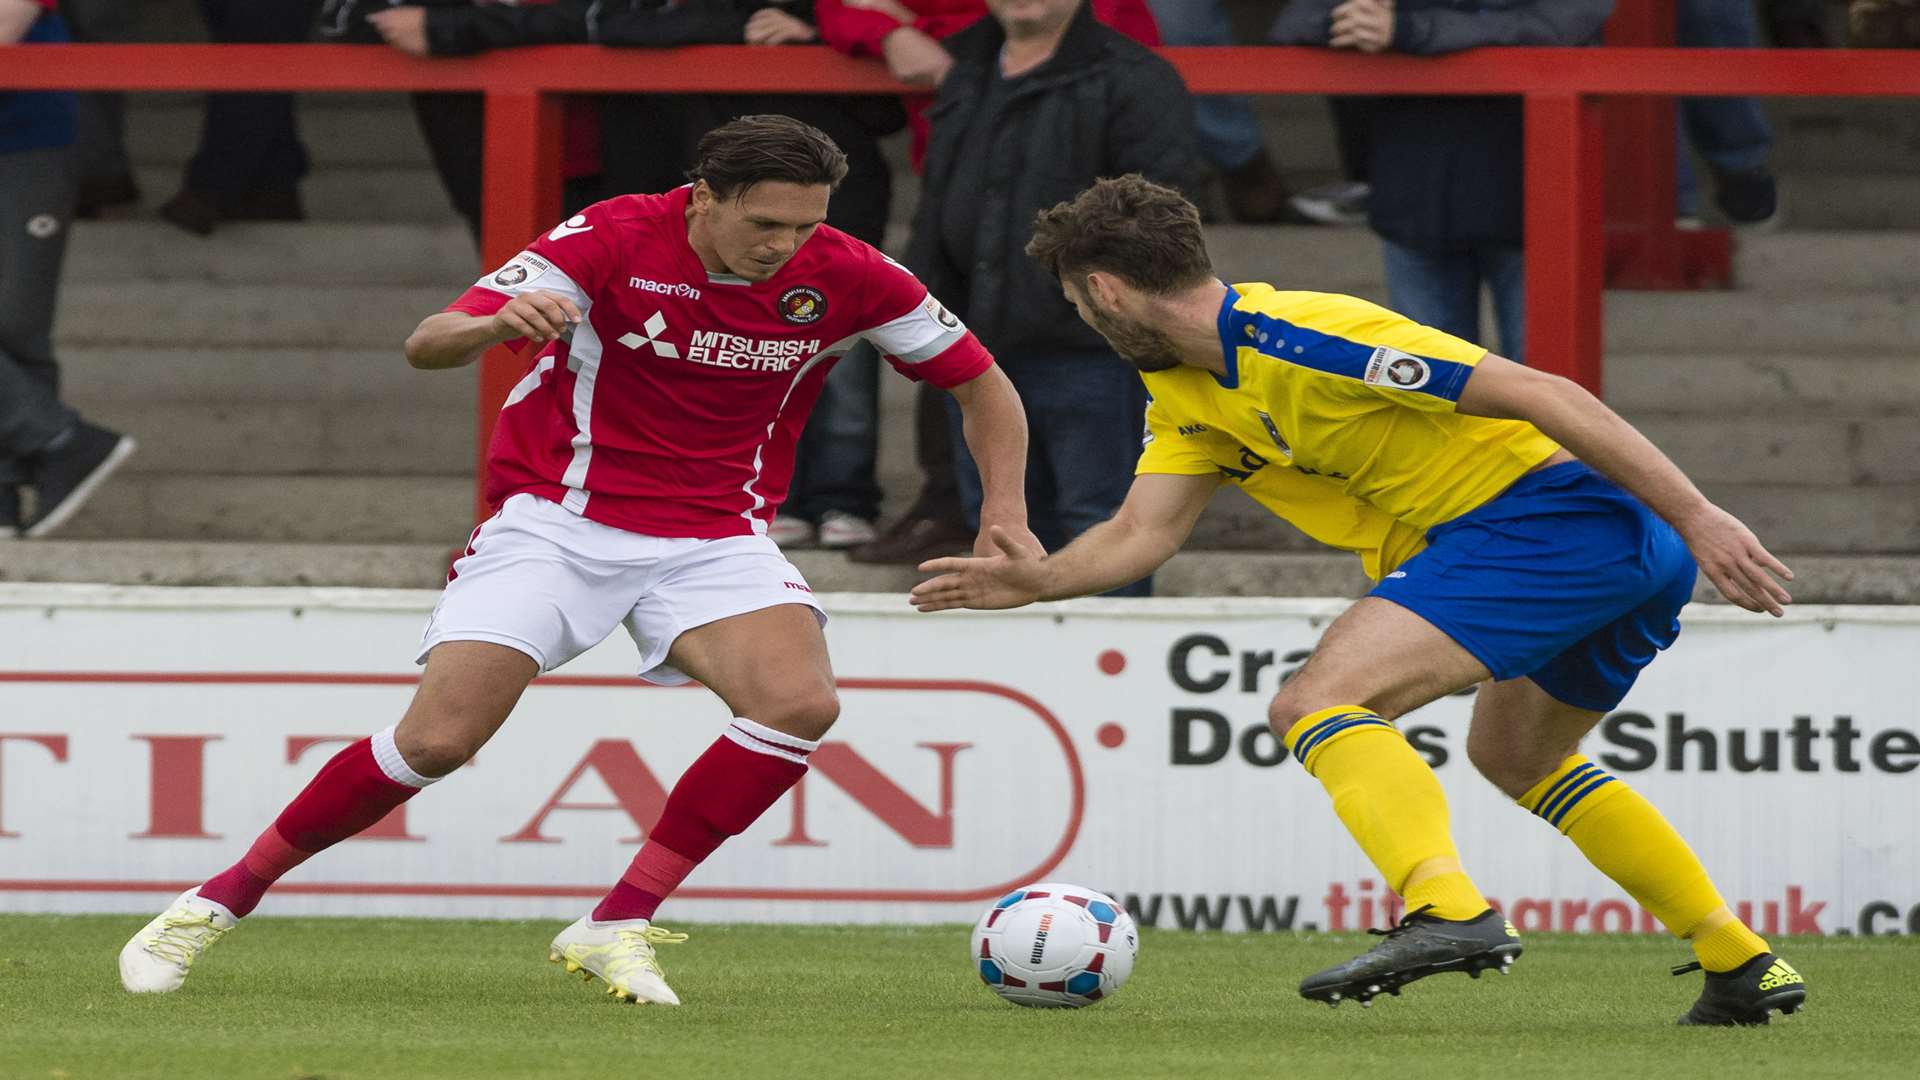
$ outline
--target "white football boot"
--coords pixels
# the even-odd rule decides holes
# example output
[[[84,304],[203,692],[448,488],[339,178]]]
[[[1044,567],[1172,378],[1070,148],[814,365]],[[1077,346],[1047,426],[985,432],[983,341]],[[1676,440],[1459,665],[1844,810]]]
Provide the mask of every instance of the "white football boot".
[[[596,923],[584,916],[558,934],[550,945],[549,960],[564,965],[568,973],[580,972],[586,982],[598,977],[608,985],[607,993],[625,1002],[679,1005],[681,1001],[665,981],[655,953],[655,945],[684,943],[688,936],[654,926],[644,919]]]
[[[119,956],[119,970],[124,989],[137,993],[166,993],[179,989],[196,959],[236,926],[239,920],[222,906],[197,896],[197,888],[181,893],[167,910],[154,918],[125,945]]]

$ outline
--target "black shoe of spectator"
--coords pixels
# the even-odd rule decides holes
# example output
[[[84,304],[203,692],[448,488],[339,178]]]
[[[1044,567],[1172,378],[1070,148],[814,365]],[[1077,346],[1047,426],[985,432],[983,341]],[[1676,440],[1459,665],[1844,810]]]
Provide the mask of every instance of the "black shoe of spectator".
[[[1716,203],[1731,224],[1744,227],[1768,228],[1777,224],[1779,205],[1777,184],[1773,175],[1763,168],[1740,172],[1725,172],[1717,175]]]
[[[18,488],[10,484],[0,484],[0,540],[12,539],[18,537],[21,518],[20,494]]]
[[[303,221],[307,218],[297,189],[286,188],[255,191],[225,202],[221,209],[222,219],[232,221]]]
[[[898,522],[874,540],[851,549],[848,553],[849,560],[859,563],[916,564],[927,559],[970,552],[975,537],[963,524],[934,518],[910,516]]]
[[[46,536],[64,525],[79,509],[104,480],[136,449],[136,442],[130,437],[80,421],[59,441],[58,446],[40,453],[35,469],[36,513],[26,526],[25,535],[30,538]]]
[[[1289,191],[1264,147],[1250,161],[1236,169],[1221,173],[1222,186],[1229,209],[1237,221],[1250,224],[1266,224],[1295,220],[1289,202]]]
[[[122,173],[114,176],[91,177],[81,181],[76,188],[75,218],[90,220],[100,218],[102,211],[115,207],[136,204],[140,198],[140,191],[131,173]]]
[[[210,236],[222,217],[221,209],[214,197],[206,193],[184,188],[157,209],[160,217],[188,232],[201,237]]]

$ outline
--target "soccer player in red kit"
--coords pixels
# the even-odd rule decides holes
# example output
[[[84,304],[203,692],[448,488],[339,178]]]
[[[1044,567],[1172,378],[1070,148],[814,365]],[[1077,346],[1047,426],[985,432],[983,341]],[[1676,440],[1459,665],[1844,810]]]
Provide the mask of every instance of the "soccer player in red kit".
[[[505,720],[531,679],[576,657],[623,624],[639,648],[641,678],[666,685],[697,679],[727,703],[736,719],[679,780],[631,866],[598,906],[555,937],[549,958],[599,978],[622,1000],[678,1004],[658,965],[654,945],[683,938],[651,924],[657,906],[722,842],[746,829],[806,772],[808,756],[839,714],[819,608],[799,573],[764,534],[788,487],[798,434],[834,360],[865,338],[906,375],[945,387],[959,400],[988,491],[981,521],[1027,537],[1023,488],[1026,430],[1018,395],[978,341],[909,272],[868,246],[822,224],[832,190],[846,173],[845,157],[825,134],[784,116],[749,116],[715,129],[701,141],[691,184],[666,194],[615,197],[561,223],[414,331],[405,348],[415,368],[464,366],[498,343],[524,338],[545,347],[502,408],[489,457],[488,493],[498,512],[477,528],[423,634],[421,685],[400,723],[335,755],[235,865],[181,896],[128,943],[119,960],[128,991],[177,990],[195,959],[249,913],[277,878],[319,851],[354,835],[469,759]]]

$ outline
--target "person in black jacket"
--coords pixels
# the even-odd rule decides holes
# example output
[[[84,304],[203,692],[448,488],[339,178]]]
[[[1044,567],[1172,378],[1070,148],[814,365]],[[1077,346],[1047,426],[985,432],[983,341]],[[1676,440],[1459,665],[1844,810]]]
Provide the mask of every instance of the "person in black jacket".
[[[1166,185],[1187,186],[1197,161],[1190,100],[1178,73],[1152,51],[1096,21],[1080,0],[987,0],[992,17],[944,40],[955,60],[928,115],[931,127],[923,186],[907,261],[934,294],[953,306],[1012,378],[1027,409],[1030,437],[1027,487],[1032,528],[1050,550],[1109,517],[1125,497],[1139,451],[1145,399],[1138,377],[1099,336],[1077,318],[1057,282],[1023,252],[1037,212],[1075,195],[1099,178],[1137,172]],[[977,517],[982,492],[955,413],[952,425],[962,497],[970,520]],[[1141,596],[1149,585],[1143,581],[1118,593]]]
[[[1524,275],[1522,257],[1523,130],[1521,102],[1514,97],[1378,97],[1369,115],[1370,226],[1382,237],[1390,306],[1417,321],[1470,341],[1480,341],[1479,298],[1483,284],[1492,291],[1502,354],[1517,361],[1524,356]],[[1271,34],[1275,43],[1436,55],[1483,46],[1587,45],[1596,43],[1614,4],[1607,0],[1294,0],[1281,12]]]

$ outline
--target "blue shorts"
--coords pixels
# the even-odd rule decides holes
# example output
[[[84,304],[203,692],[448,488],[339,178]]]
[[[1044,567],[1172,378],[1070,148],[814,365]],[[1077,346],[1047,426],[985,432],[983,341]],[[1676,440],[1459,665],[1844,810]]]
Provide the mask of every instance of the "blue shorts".
[[[1634,497],[1580,462],[1567,462],[1524,476],[1491,502],[1427,532],[1428,546],[1370,592],[1417,613],[1474,655],[1499,680],[1527,676],[1555,699],[1583,710],[1610,711],[1624,698],[1642,668],[1679,636],[1678,611],[1691,598],[1697,565],[1673,528]]]

